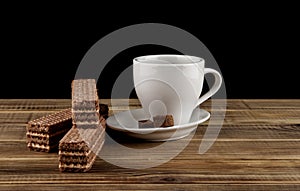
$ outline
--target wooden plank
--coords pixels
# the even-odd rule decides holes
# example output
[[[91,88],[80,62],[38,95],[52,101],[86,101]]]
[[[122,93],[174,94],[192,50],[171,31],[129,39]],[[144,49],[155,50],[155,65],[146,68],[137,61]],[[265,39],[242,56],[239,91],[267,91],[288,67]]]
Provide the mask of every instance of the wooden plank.
[[[244,99],[243,102],[251,109],[300,109],[300,99]]]
[[[240,110],[249,109],[248,105],[243,102],[245,101],[238,99],[225,99],[227,100],[221,99],[215,99],[213,100],[209,99],[200,105],[200,108],[206,109],[210,109],[212,106],[212,101],[214,107],[223,110],[225,109],[230,110],[236,110],[236,109]],[[223,107],[226,106],[225,108]]]
[[[6,111],[15,110],[27,111],[27,110],[31,111],[40,110],[58,110],[66,108],[71,107],[71,99],[0,99],[0,111],[2,110]],[[139,100],[135,99],[116,99],[118,100],[113,100],[113,105],[120,106],[126,106],[130,107],[135,106],[140,106],[140,104]],[[107,104],[111,107],[111,99],[99,99],[100,103]]]
[[[71,107],[71,99],[0,99],[0,111],[3,110],[20,110],[24,111],[28,110],[32,111],[39,110],[57,110],[66,108]],[[100,103],[107,104],[110,106],[121,107],[123,108],[140,107],[140,103],[138,99],[118,99],[114,100],[108,99],[100,99]],[[215,99],[214,101],[213,99],[214,106],[219,107],[224,106],[224,100],[227,106],[227,109],[248,109],[248,106],[241,100],[229,100]],[[208,100],[201,104],[202,109],[203,108],[210,108],[211,106],[212,101]]]
[[[267,159],[263,160],[257,159],[248,160],[232,159],[193,159],[174,159],[160,166],[152,168],[140,170],[121,168],[110,164],[98,158],[92,168],[88,173],[63,173],[59,172],[57,158],[55,160],[53,152],[49,160],[36,158],[24,158],[17,161],[15,160],[7,162],[6,166],[1,160],[0,184],[9,182],[20,183],[33,182],[46,183],[50,182],[55,183],[75,183],[79,180],[83,183],[113,183],[116,181],[119,183],[136,183],[140,182],[155,183],[167,183],[159,180],[169,177],[178,180],[183,183],[203,183],[208,182],[212,183],[216,182],[241,183],[259,182],[264,183],[275,183],[276,181],[300,183],[300,174],[299,170],[300,160],[291,161],[276,159]]]
[[[300,139],[300,125],[298,124],[284,124],[280,125],[274,124],[276,125],[267,124],[257,125],[253,124],[245,125],[247,124],[237,125],[226,124],[221,127],[221,130],[218,136],[218,139],[228,139],[229,141],[242,140],[246,140],[253,139],[254,141],[259,140],[265,140],[267,141],[273,139],[273,140],[292,139]],[[197,129],[198,133],[195,133],[194,139],[201,139],[205,133],[208,127],[209,126],[205,125],[199,125]],[[209,128],[213,129],[215,128],[219,128],[219,126],[214,127],[216,126],[211,125]]]
[[[25,141],[26,139],[26,124],[0,124],[0,142],[3,141]]]
[[[277,159],[287,160],[291,159],[296,160],[300,159],[300,139],[274,140],[269,141],[267,140],[242,140],[230,141],[221,139],[217,139],[211,148],[203,155],[198,154],[198,151],[201,140],[194,139],[190,141],[188,146],[178,155],[179,159],[243,159]],[[46,154],[30,151],[27,149],[25,141],[1,141],[0,148],[1,151],[0,156],[1,160],[8,158],[45,158],[53,156],[46,153]],[[112,150],[115,152],[107,152],[107,157],[113,159],[118,158],[121,160],[145,160],[146,163],[148,159],[142,156],[144,155],[128,155],[127,151],[121,148],[117,148],[113,145],[106,142],[103,148],[103,151]],[[151,158],[159,160],[161,158],[165,158],[173,155],[174,151],[177,151],[183,141],[183,140],[166,145],[164,150],[160,149],[148,151],[152,154]],[[146,143],[141,143],[137,144],[131,143],[121,143],[130,148],[139,150],[144,148],[143,152],[147,152],[147,149],[157,146],[160,143],[153,143],[150,142]]]
[[[300,139],[299,125],[224,125],[221,130],[218,136],[218,141],[243,141],[241,140],[250,141],[277,141],[275,140],[282,141],[291,141],[295,140]],[[26,124],[0,124],[0,141],[26,141]],[[126,134],[116,132],[109,129],[107,130],[108,134],[118,141],[119,140],[123,140],[128,142],[132,138],[125,135]],[[200,125],[197,130],[193,138],[195,140],[201,140],[206,131],[207,127],[208,126]],[[210,126],[210,128],[215,128],[214,126]],[[133,140],[136,141],[142,142],[139,140]]]
[[[146,190],[162,190],[171,191],[177,190],[204,191],[208,190],[209,191],[213,190],[224,191],[238,191],[261,190],[284,191],[288,191],[299,190],[300,185],[291,183],[282,184],[281,181],[273,184],[260,184],[248,183],[236,184],[220,183],[210,184],[206,183],[200,184],[191,184],[175,183],[155,184],[141,183],[127,184],[121,184],[117,183],[113,184],[102,183],[94,183],[92,184],[88,183],[84,184],[80,183],[69,184],[71,183],[59,184],[55,184],[49,183],[45,184],[31,183],[27,183],[13,185],[9,184],[0,184],[0,190],[10,191],[15,190],[30,190],[34,191],[39,190],[50,191],[54,190],[58,191],[73,190],[71,191],[88,190]]]
[[[126,170],[118,168],[110,168],[110,165],[102,165],[102,168],[97,168],[96,163],[93,169],[87,173],[65,173],[55,172],[51,170],[48,172],[51,166],[44,165],[40,166],[35,165],[31,168],[23,168],[17,166],[22,174],[17,174],[16,171],[6,169],[7,173],[6,176],[0,176],[0,185],[7,184],[28,184],[32,183],[41,184],[76,184],[124,184],[161,184],[161,185],[170,183],[171,184],[279,184],[300,184],[300,175],[288,172],[290,174],[276,172],[275,170],[286,170],[282,168],[277,168],[272,172],[266,171],[268,172],[263,173],[265,168],[241,168],[229,164],[230,169],[225,167],[224,171],[229,170],[227,173],[218,171],[212,166],[212,170],[208,169],[199,169],[198,171],[190,172],[192,169],[171,170],[165,169],[163,170],[155,168],[148,170]],[[241,174],[246,170],[250,170],[249,174]],[[259,173],[252,173],[255,171],[263,171]],[[222,163],[222,165],[226,165],[229,163]],[[273,166],[266,166],[273,169]],[[236,173],[232,173],[234,168]],[[166,169],[169,166],[165,166]],[[36,170],[37,168],[41,171]]]
[[[253,124],[260,125],[267,125],[265,124],[277,125],[300,124],[300,110],[227,110],[224,123],[226,125],[249,125]],[[40,110],[35,112],[29,111],[4,111],[0,112],[0,122],[3,124],[17,124],[15,123],[26,124],[30,120],[32,120],[57,111],[49,110]],[[212,124],[217,123],[219,118],[216,111],[212,117],[210,117],[217,121],[208,121],[203,124],[207,125],[208,122],[211,122]],[[119,112],[127,109],[122,108],[119,110],[110,111],[110,115],[114,112]]]
[[[254,124],[258,125],[271,124],[300,124],[300,110],[291,110],[283,109],[281,110],[250,110],[230,111],[231,110],[227,111],[226,112],[225,124],[248,125]]]
[[[7,111],[14,110],[25,111],[44,110],[58,110],[66,108],[71,107],[71,100],[69,99],[0,99],[0,111]]]
[[[51,111],[45,110],[47,111],[40,111],[40,110],[36,112],[11,112],[7,111],[3,112],[0,113],[0,124],[27,124],[28,122],[28,121],[47,115],[55,112],[57,111]]]
[[[148,184],[161,184],[161,185],[170,183],[173,184],[296,184],[300,185],[299,176],[295,178],[291,176],[279,175],[268,176],[262,175],[245,176],[241,175],[219,175],[195,174],[187,175],[164,174],[149,174],[145,173],[142,175],[125,175],[124,173],[120,173],[119,176],[106,176],[100,175],[96,172],[90,172],[74,176],[73,174],[65,175],[60,176],[52,174],[36,174],[21,176],[11,176],[11,180],[0,180],[0,185],[5,184],[28,184],[32,183],[41,184],[62,184],[60,185],[69,184],[118,184],[122,185],[129,184],[139,184],[143,183]],[[7,177],[10,178],[9,174]]]
[[[267,141],[278,140],[287,140],[300,139],[300,130],[299,132],[300,125],[296,124],[288,125],[226,125],[226,124],[221,127],[221,130],[218,136],[218,140],[227,141],[238,141],[243,140],[252,141],[259,141],[263,140]],[[0,141],[26,141],[26,124],[14,123],[16,124],[9,124],[0,124]],[[206,131],[208,127],[206,123],[205,125],[199,125],[193,139],[196,140],[201,140]],[[119,133],[108,128],[107,132],[117,140],[123,140],[132,141],[130,137],[124,137],[124,133]],[[215,128],[219,128],[219,126],[215,126],[211,125],[209,128],[213,129]]]
[[[71,106],[71,99],[0,99],[0,110],[56,110],[66,108]],[[226,101],[227,109],[258,109],[300,109],[300,99],[288,100],[281,100],[253,99],[249,100],[229,99]],[[129,99],[131,100],[123,99],[112,100],[115,106],[140,106],[140,103],[138,99]],[[201,107],[206,108],[210,108],[212,99],[201,104]],[[214,99],[213,101],[216,106],[224,104],[224,100],[220,99]],[[100,99],[100,102],[111,106],[111,99]]]
[[[0,183],[4,181],[12,181],[19,177],[21,178],[26,175],[27,179],[33,180],[37,178],[46,182],[51,177],[55,176],[58,181],[64,180],[74,179],[74,177],[81,177],[90,180],[99,179],[102,177],[103,181],[107,181],[111,179],[117,179],[120,173],[124,173],[124,176],[129,175],[133,176],[138,179],[138,177],[141,173],[158,176],[166,174],[185,177],[199,177],[193,181],[200,180],[199,175],[210,175],[210,177],[217,176],[222,177],[226,180],[226,176],[220,176],[225,175],[235,177],[241,176],[242,177],[256,178],[263,177],[270,177],[270,179],[277,179],[279,180],[282,175],[282,180],[293,179],[299,181],[300,175],[300,158],[291,160],[287,159],[274,159],[258,158],[246,159],[241,156],[235,155],[237,157],[223,158],[219,155],[214,155],[214,157],[207,155],[201,155],[188,158],[186,157],[179,156],[157,167],[140,170],[129,169],[123,168],[110,164],[102,159],[98,158],[90,172],[85,174],[77,173],[71,173],[67,176],[67,174],[59,172],[58,165],[58,157],[56,153],[48,153],[48,159],[47,157],[47,153],[33,153],[31,158],[31,156],[20,155],[14,158],[8,156],[1,159]],[[126,160],[132,160],[133,158],[129,158],[120,157],[120,160],[127,164]],[[146,177],[140,177],[140,182]],[[185,152],[181,154],[187,156]],[[129,180],[127,179],[122,181],[125,182]],[[147,162],[152,162],[148,160]]]

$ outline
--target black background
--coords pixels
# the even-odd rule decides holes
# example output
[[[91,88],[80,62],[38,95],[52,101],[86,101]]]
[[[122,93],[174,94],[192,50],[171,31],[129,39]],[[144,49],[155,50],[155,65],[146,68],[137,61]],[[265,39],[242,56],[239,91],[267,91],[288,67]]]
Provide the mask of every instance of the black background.
[[[185,12],[193,14],[177,14],[176,10],[171,9],[174,14],[159,13],[149,10],[146,15],[142,10],[132,16],[126,17],[126,12],[117,14],[111,12],[99,15],[105,8],[85,13],[80,10],[69,12],[65,9],[35,9],[22,11],[13,9],[2,15],[1,54],[0,98],[70,98],[71,83],[81,59],[93,44],[106,35],[116,30],[129,25],[141,23],[163,23],[178,27],[194,35],[203,42],[215,58],[222,72],[225,83],[228,98],[300,98],[298,69],[299,61],[297,57],[299,53],[299,15],[292,5],[283,5],[279,4],[275,6],[249,6],[243,5],[238,8],[226,8],[218,10],[209,6],[207,12],[203,12],[203,8],[194,10],[189,9]],[[150,45],[145,45],[128,49],[115,56],[108,64],[99,78],[98,87],[101,98],[110,98],[112,85],[119,73],[132,63],[132,58],[147,54],[176,53],[176,51],[165,47]],[[135,10],[127,10],[132,13]]]

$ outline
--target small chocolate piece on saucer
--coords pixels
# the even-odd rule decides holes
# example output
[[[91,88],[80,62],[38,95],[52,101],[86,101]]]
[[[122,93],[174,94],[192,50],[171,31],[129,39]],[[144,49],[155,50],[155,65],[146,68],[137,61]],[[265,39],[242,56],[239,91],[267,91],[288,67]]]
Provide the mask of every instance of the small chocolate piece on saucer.
[[[141,128],[154,128],[154,123],[150,120],[141,120],[139,121],[138,122],[138,127]]]
[[[149,120],[142,120],[138,121],[138,127],[141,128],[146,128],[163,127],[167,127],[174,126],[174,120],[172,115],[165,115],[167,116],[162,115],[158,115],[153,117],[153,121]]]
[[[156,127],[167,127],[174,126],[174,120],[172,115],[168,115],[164,116],[165,115],[158,115],[153,117],[154,125]]]

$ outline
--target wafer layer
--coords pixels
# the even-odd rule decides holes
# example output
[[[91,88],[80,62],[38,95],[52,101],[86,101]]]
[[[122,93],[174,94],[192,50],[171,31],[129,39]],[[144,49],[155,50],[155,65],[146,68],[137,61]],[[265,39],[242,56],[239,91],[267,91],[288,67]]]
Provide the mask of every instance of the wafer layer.
[[[75,126],[68,132],[60,142],[59,147],[59,168],[61,171],[80,172],[85,172],[89,170],[92,166],[96,158],[96,156],[101,149],[104,143],[105,137],[105,129],[99,124],[98,128],[94,128],[88,129],[84,127],[83,128],[79,126],[75,127]]]
[[[93,79],[76,79],[78,80],[73,80],[72,85],[72,110],[75,111],[95,111],[95,110],[99,111],[99,104],[97,90],[96,85],[96,81]]]

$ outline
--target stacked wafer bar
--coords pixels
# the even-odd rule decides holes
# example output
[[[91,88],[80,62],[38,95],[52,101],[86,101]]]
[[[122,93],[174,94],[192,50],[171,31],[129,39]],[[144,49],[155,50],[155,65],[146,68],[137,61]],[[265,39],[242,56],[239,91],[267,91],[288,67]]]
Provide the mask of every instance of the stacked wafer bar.
[[[72,118],[73,126],[71,130],[66,134],[60,142],[59,147],[59,168],[61,171],[80,172],[85,172],[89,170],[92,166],[96,158],[96,156],[101,149],[105,139],[105,128],[101,125],[101,121],[99,112],[100,106],[96,87],[96,83],[94,79],[79,79],[77,80],[73,80],[72,85]]]
[[[70,129],[72,127],[71,110],[72,109],[66,109],[61,111],[33,120],[28,122],[27,127],[27,134],[26,132],[27,140],[27,147],[31,149],[31,150],[38,151],[49,152],[55,150],[57,150],[59,141]]]

